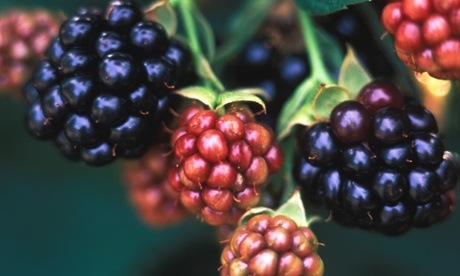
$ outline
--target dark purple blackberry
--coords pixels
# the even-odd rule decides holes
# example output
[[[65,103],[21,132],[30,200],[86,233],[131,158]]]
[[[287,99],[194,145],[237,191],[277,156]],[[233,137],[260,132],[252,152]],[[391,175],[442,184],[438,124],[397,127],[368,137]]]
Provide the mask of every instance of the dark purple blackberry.
[[[319,17],[318,20],[322,27],[334,38],[339,42],[345,52],[348,45],[351,45],[357,54],[359,59],[370,72],[373,76],[381,76],[391,78],[395,76],[395,70],[381,46],[381,41],[372,34],[373,30],[369,24],[361,24],[367,21],[360,7],[350,6],[346,9],[332,14],[326,17]],[[377,14],[381,14],[378,10]]]
[[[336,106],[332,111],[330,119],[331,123],[331,128],[338,140],[344,144],[350,144],[359,143],[367,140],[369,133],[370,118],[367,109],[363,105],[356,101],[345,101]]]
[[[97,26],[97,22],[91,17],[79,15],[67,19],[61,26],[59,34],[59,39],[62,44],[66,47],[76,47],[89,48],[92,43],[97,37],[99,26]],[[55,55],[55,53],[52,54]]]
[[[126,38],[118,33],[110,31],[106,31],[108,32],[101,32],[96,43],[96,51],[97,55],[101,58],[108,54],[115,52],[123,51],[125,49],[126,45]]]
[[[142,20],[143,17],[142,12],[138,6],[133,1],[127,0],[121,0],[117,1],[111,1],[105,10],[105,17],[106,23],[110,27],[117,31],[122,32],[127,32],[137,23]]]
[[[133,158],[141,156],[153,141],[164,138],[161,129],[171,120],[170,107],[172,90],[183,86],[190,81],[192,56],[186,45],[168,37],[162,25],[156,22],[145,21],[142,12],[134,2],[127,0],[114,0],[109,3],[105,10],[95,7],[80,8],[75,15],[71,15],[62,25],[58,36],[50,44],[46,54],[46,59],[39,64],[25,88],[24,93],[30,106],[27,118],[27,125],[33,136],[42,139],[52,139],[63,154],[70,159],[80,159],[90,165],[99,166],[107,164],[119,157]]]
[[[404,106],[404,110],[410,122],[412,128],[414,132],[421,131],[434,133],[438,132],[437,124],[433,115],[431,112],[422,106],[417,104],[407,104]]]
[[[61,82],[61,91],[66,103],[74,110],[80,112],[86,112],[90,108],[92,104],[92,100],[97,92],[96,83],[94,79],[89,75],[78,75],[76,76],[68,77]]]
[[[438,129],[433,116],[425,108],[411,100],[408,103],[396,86],[379,80],[366,85],[357,96],[359,101],[347,101],[338,105],[331,113],[331,123],[321,122],[311,125],[297,136],[301,156],[296,157],[293,170],[294,178],[302,188],[304,200],[328,207],[334,220],[342,224],[369,230],[373,229],[388,235],[398,235],[407,231],[412,227],[426,227],[447,218],[453,207],[452,190],[459,181],[457,156],[444,151],[444,144],[436,134]],[[407,102],[399,102],[402,98]]]
[[[31,105],[28,111],[27,118],[27,126],[29,131],[35,138],[42,139],[49,139],[54,137],[59,131],[59,125],[52,120],[46,118],[43,111],[40,101],[37,101]]]
[[[143,55],[148,56],[152,54],[164,53],[168,46],[169,40],[166,32],[164,28],[161,24],[155,22],[149,21],[138,22],[131,30],[130,33],[130,39],[131,45]]]
[[[366,176],[372,173],[375,169],[376,163],[376,159],[374,154],[368,146],[364,144],[360,144],[358,145],[349,147],[342,149],[342,158],[343,168],[347,171],[357,176]]]
[[[342,187],[341,192],[342,205],[345,211],[346,211],[354,217],[359,218],[369,215],[370,212],[373,211],[376,206],[376,201],[371,191],[361,183],[351,179],[346,179],[343,183]]]
[[[380,169],[375,175],[371,184],[373,188],[374,193],[377,195],[379,200],[384,204],[394,204],[398,202],[402,198],[404,194],[407,190],[407,185],[405,175],[395,170],[389,169]]]
[[[336,161],[339,153],[338,143],[332,132],[328,123],[319,123],[314,125],[307,130],[305,132],[300,143],[302,153],[303,153],[305,158],[314,165],[323,166],[330,164]]]
[[[119,52],[115,52],[107,55],[103,58],[99,65],[99,77],[102,82],[108,87],[114,89],[126,87],[135,81],[139,69],[134,58],[130,55]]]
[[[402,108],[404,103],[404,99],[398,88],[393,84],[389,82],[382,80],[376,80],[364,86],[360,91],[357,100],[367,108],[371,115],[374,115],[376,111],[384,107],[389,107]]]
[[[152,58],[145,60],[143,64],[147,79],[147,83],[153,88],[156,93],[162,94],[163,90],[174,88],[178,78],[176,66],[166,58],[160,57],[162,58]]]
[[[231,88],[252,87],[257,87],[262,89],[267,93],[270,98],[266,100],[267,114],[259,115],[257,119],[275,128],[277,119],[281,111],[283,105],[298,85],[310,75],[310,64],[303,50],[300,52],[287,52],[280,48],[273,45],[268,36],[258,34],[247,43],[241,51],[229,64],[225,69],[224,77],[228,78],[227,82],[231,84]]]
[[[51,64],[48,60],[43,60],[38,66],[33,73],[32,78],[32,83],[35,88],[41,95],[45,94],[48,90],[50,88],[58,82],[59,77],[57,68]]]
[[[24,97],[27,103],[30,104],[40,99],[40,95],[31,82],[30,81],[26,83],[23,90]]]
[[[92,55],[85,51],[77,48],[75,48],[67,51],[61,56],[58,68],[61,75],[74,75],[80,73],[84,73],[91,72],[93,65],[93,59]]]
[[[81,158],[86,164],[94,166],[99,166],[107,164],[111,162],[115,159],[116,155],[114,152],[113,147],[108,143],[101,143],[101,144],[94,147],[88,148],[82,148],[80,154]]]
[[[283,58],[280,62],[279,68],[280,80],[285,84],[291,89],[295,89],[295,87],[307,77],[310,75],[310,68],[305,55],[290,55]]]
[[[317,181],[317,185],[316,196],[315,200],[323,203],[330,208],[335,209],[341,208],[341,200],[342,184],[344,180],[341,171],[336,168],[330,168],[330,169],[323,171],[319,176]]]
[[[425,166],[437,167],[443,160],[444,146],[443,142],[435,134],[424,132],[419,132],[414,134],[413,145],[415,156],[417,160],[420,165]]]
[[[402,110],[397,108],[391,107],[386,107],[378,110],[375,114],[372,123],[372,129],[373,137],[376,141],[377,144],[393,144],[402,142],[410,135],[411,129],[407,118]]]
[[[128,112],[127,102],[122,98],[109,94],[101,94],[94,99],[91,111],[91,118],[96,124],[105,125],[111,126],[120,121],[126,117]]]
[[[387,206],[389,205],[384,205],[378,213],[375,219],[377,222],[377,229],[382,232],[388,235],[399,235],[403,233],[409,229],[411,225],[414,214],[414,208],[411,206],[400,202],[395,205]]]
[[[409,169],[414,163],[414,155],[412,146],[408,142],[404,143],[401,143],[383,147],[380,151],[378,158],[384,165],[397,170],[403,171]]]
[[[62,95],[61,90],[59,85],[55,85],[49,89],[47,93],[43,96],[42,101],[42,105],[43,111],[45,116],[50,119],[57,122],[63,122],[70,111]]]
[[[312,195],[315,188],[316,179],[321,169],[320,167],[314,165],[307,161],[304,157],[300,155],[296,155],[293,168],[294,174],[293,172],[294,179],[296,183],[306,190],[305,195]]]
[[[65,52],[65,46],[62,44],[60,39],[59,38],[55,38],[51,43],[46,54],[49,59],[54,65],[58,65],[61,57]]]
[[[72,160],[77,160],[80,158],[79,147],[71,142],[67,137],[63,131],[62,131],[56,136],[55,141],[55,143],[63,155]]]

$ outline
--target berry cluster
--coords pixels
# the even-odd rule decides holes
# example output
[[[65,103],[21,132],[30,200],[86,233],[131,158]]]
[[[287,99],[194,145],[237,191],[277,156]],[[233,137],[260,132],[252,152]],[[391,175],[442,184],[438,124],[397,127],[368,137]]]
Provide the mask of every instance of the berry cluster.
[[[290,218],[280,215],[273,217],[266,215],[258,215],[251,218],[246,225],[240,226],[236,229],[228,244],[224,249],[221,256],[221,262],[222,266],[220,271],[222,276],[235,275],[323,275],[324,271],[323,262],[317,253],[318,243],[315,235],[308,227],[300,227]]]
[[[460,2],[449,0],[403,0],[390,3],[384,8],[382,15],[382,22],[387,31],[395,36],[395,46],[397,54],[404,63],[415,71],[422,72],[427,72],[434,77],[442,79],[460,79],[460,43]]]
[[[392,66],[381,46],[380,39],[375,39],[371,26],[368,24],[363,24],[366,20],[360,7],[353,5],[348,8],[326,16],[320,17],[317,19],[321,26],[340,43],[344,52],[346,51],[348,46],[351,46],[362,64],[366,67],[372,75],[386,78],[390,78],[394,77],[394,71]],[[378,1],[372,1],[373,7],[378,11]],[[332,72],[333,76],[338,77],[339,72]]]
[[[265,37],[257,37],[248,42],[248,43],[235,59],[229,68],[227,74],[233,77],[232,83],[236,87],[240,87],[244,86],[261,88],[267,93],[270,98],[267,102],[267,106],[268,114],[260,115],[260,120],[275,128],[275,123],[282,106],[288,97],[292,94],[294,90],[310,73],[310,67],[305,53],[293,54],[284,54],[270,44],[270,40]]]
[[[261,124],[255,122],[250,112],[246,109],[230,108],[226,115],[220,116],[213,110],[204,110],[197,106],[191,106],[184,111],[179,118],[178,127],[172,138],[174,153],[178,161],[177,167],[171,169],[169,173],[169,181],[173,188],[179,191],[181,203],[190,211],[198,215],[206,222],[212,225],[219,225],[225,223],[233,224],[237,222],[241,214],[258,203],[260,196],[260,188],[267,180],[269,176],[280,169],[284,161],[283,155],[279,147],[273,144],[274,138],[271,129]]]
[[[154,137],[168,111],[168,92],[185,81],[190,67],[191,57],[188,48],[177,40],[169,39],[163,26],[156,22],[143,20],[142,11],[130,0],[111,1],[105,11],[98,8],[82,8],[62,24],[58,36],[50,44],[46,59],[39,64],[25,90],[25,96],[30,105],[27,120],[28,127],[33,136],[40,139],[54,139],[61,152],[70,159],[81,159],[88,164],[96,166],[104,165],[112,161],[117,157],[138,157],[144,152]]]
[[[320,122],[311,126],[302,133],[299,143],[302,154],[295,162],[294,175],[299,185],[304,188],[306,196],[330,209],[334,219],[344,224],[355,225],[365,228],[373,228],[384,233],[394,235],[402,233],[412,226],[425,227],[443,219],[450,213],[453,203],[451,190],[456,184],[458,176],[455,160],[452,155],[444,151],[444,144],[436,134],[438,130],[435,119],[429,111],[411,99],[404,99],[398,88],[388,82],[379,80],[370,83],[361,90],[356,101],[346,101],[335,107],[331,113],[330,122]]]
[[[56,16],[44,10],[29,11],[13,10],[0,14],[0,90],[7,90],[14,93],[18,93],[25,80],[31,75],[30,68],[36,65],[38,58],[42,56],[51,40],[58,32],[59,28],[59,21]]]
[[[126,164],[123,174],[129,190],[129,194],[132,203],[136,209],[139,216],[145,223],[156,227],[178,222],[186,216],[186,212],[179,201],[179,193],[169,185],[167,172],[175,163],[173,155],[169,154],[170,149],[161,143],[151,147],[140,160],[136,160]]]

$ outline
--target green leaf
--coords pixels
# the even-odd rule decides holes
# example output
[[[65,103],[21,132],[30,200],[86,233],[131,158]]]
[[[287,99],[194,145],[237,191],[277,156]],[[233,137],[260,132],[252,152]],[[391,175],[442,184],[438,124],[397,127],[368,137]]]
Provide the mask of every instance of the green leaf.
[[[226,40],[224,42],[218,49],[216,54],[215,65],[219,68],[224,66],[229,58],[236,55],[253,35],[267,15],[275,0],[252,0],[250,1],[243,1],[243,3],[236,13],[232,17],[233,19],[227,28],[229,30],[225,36]]]
[[[276,210],[275,211],[277,215],[283,215],[289,217],[295,221],[299,227],[309,227],[309,222],[308,222],[304,206],[302,201],[300,192],[299,190],[295,190],[290,199],[282,205]]]
[[[295,112],[291,117],[291,118],[287,123],[284,128],[280,129],[278,132],[278,140],[280,141],[284,138],[290,134],[295,125],[302,125],[307,126],[312,124],[315,122],[315,118],[312,115],[311,109],[311,105],[308,105],[308,104],[303,106],[299,109],[295,110]]]
[[[201,79],[209,81],[220,91],[224,91],[225,89],[223,85],[217,77],[214,72],[209,62],[204,56],[200,55],[197,60],[195,66],[196,72]]]
[[[177,30],[178,25],[177,16],[169,1],[163,0],[154,3],[147,8],[144,13],[146,20],[149,20],[159,22],[164,26],[169,36],[171,37],[175,35]]]
[[[265,91],[265,90],[258,88],[239,88],[241,89],[228,91],[229,92],[241,92],[247,94],[259,96],[267,100],[271,100],[271,97]]]
[[[372,79],[370,75],[362,64],[360,63],[351,47],[348,47],[347,54],[342,64],[339,75],[338,85],[347,88],[353,98],[355,98],[360,90],[365,84],[369,83]]]
[[[192,7],[193,18],[197,27],[197,31],[198,37],[203,53],[208,60],[213,60],[215,55],[216,47],[214,34],[212,28],[199,9],[194,5]]]
[[[295,0],[297,5],[302,9],[312,14],[327,14],[332,13],[339,10],[346,9],[348,5],[356,4],[363,2],[367,2],[370,0]]]
[[[206,87],[200,86],[192,86],[190,87],[186,87],[186,88],[175,91],[174,93],[187,98],[197,100],[201,102],[205,105],[209,107],[210,109],[214,109],[217,99],[217,93],[214,91]]]
[[[321,48],[321,53],[322,59],[327,67],[334,72],[339,72],[343,61],[345,56],[345,54],[341,46],[336,39],[321,28],[317,25],[315,25],[315,31],[316,37]]]
[[[312,107],[312,111],[317,120],[325,119],[330,117],[330,114],[333,108],[343,101],[350,100],[351,98],[350,94],[346,88],[336,85],[324,85],[317,94],[314,100]]]
[[[235,90],[231,92],[226,92],[219,95],[217,99],[217,105],[215,109],[217,110],[228,104],[235,102],[253,102],[259,104],[262,108],[264,113],[266,111],[266,107],[264,102],[257,96],[250,94],[244,92],[244,90]]]
[[[310,77],[303,81],[296,89],[291,97],[287,101],[283,106],[280,115],[278,119],[277,129],[277,133],[279,133],[278,137],[279,141],[290,133],[290,128],[287,127],[294,125],[289,121],[293,120],[294,114],[298,113],[300,108],[304,105],[312,101],[314,96],[320,85],[320,84],[316,78],[312,78]]]
[[[275,211],[269,208],[265,207],[255,207],[248,210],[248,211],[244,213],[240,219],[238,224],[240,225],[244,225],[253,217],[259,215],[266,214],[272,217],[275,215]]]

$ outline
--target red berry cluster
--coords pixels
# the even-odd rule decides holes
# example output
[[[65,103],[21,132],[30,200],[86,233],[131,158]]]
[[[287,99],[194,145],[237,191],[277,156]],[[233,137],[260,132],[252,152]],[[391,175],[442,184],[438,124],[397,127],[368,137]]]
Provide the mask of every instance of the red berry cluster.
[[[442,79],[460,79],[460,0],[403,0],[390,3],[384,8],[382,15],[382,22],[387,31],[395,36],[395,46],[397,54],[406,65],[416,71],[421,72],[427,72],[434,77]]]
[[[284,157],[279,147],[274,144],[274,136],[272,130],[265,126],[255,122],[251,113],[244,109],[233,108],[221,117],[214,110],[205,110],[196,106],[192,106],[184,111],[179,119],[178,126],[172,137],[172,144],[174,148],[174,154],[178,161],[178,165],[169,171],[169,182],[176,190],[180,191],[180,201],[189,210],[198,215],[206,222],[212,225],[219,225],[225,223],[236,223],[241,214],[258,203],[260,196],[260,188],[267,180],[269,176],[280,169],[284,161]]]
[[[59,21],[56,15],[44,10],[27,11],[25,10],[10,10],[0,14],[0,90],[8,90],[13,93],[17,93],[18,95],[25,81],[32,74],[32,68],[39,62],[39,58],[43,55],[53,37],[58,33],[59,27]]]
[[[323,275],[324,271],[323,262],[317,253],[318,243],[315,235],[308,227],[300,227],[291,219],[287,217],[279,215],[272,218],[267,215],[258,215],[251,218],[246,225],[237,228],[229,243],[224,249],[221,256],[221,275],[319,275]]]
[[[150,148],[148,152],[144,155],[142,159],[128,163],[124,169],[124,177],[129,189],[129,195],[132,203],[135,207],[140,218],[146,223],[156,227],[177,222],[181,220],[186,216],[186,212],[179,200],[179,193],[170,187],[168,182],[167,173],[168,169],[174,165],[174,157],[168,153],[169,149],[165,146],[160,144]]]

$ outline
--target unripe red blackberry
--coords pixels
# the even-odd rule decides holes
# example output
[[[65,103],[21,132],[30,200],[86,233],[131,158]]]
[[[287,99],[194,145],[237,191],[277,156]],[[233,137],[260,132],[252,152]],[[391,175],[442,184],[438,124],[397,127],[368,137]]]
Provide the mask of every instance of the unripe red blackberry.
[[[159,145],[152,146],[140,160],[130,161],[124,168],[123,175],[128,188],[129,197],[137,212],[139,217],[147,224],[156,227],[164,226],[181,221],[187,214],[179,200],[179,194],[170,183],[167,172],[170,168],[175,166],[174,156],[170,154],[170,150],[167,145],[157,144]]]
[[[19,96],[21,88],[32,72],[32,68],[35,67],[39,60],[43,55],[48,45],[59,29],[59,20],[57,15],[44,10],[33,10],[29,11],[21,10],[9,10],[0,14],[0,91],[8,91]]]
[[[330,122],[319,122],[304,130],[298,138],[301,152],[294,161],[294,177],[303,190],[305,199],[315,202],[328,208],[336,221],[347,225],[376,230],[389,235],[399,235],[413,227],[425,227],[442,220],[452,211],[453,201],[447,200],[449,194],[458,181],[458,159],[444,149],[444,144],[437,134],[438,128],[433,115],[425,108],[412,100],[404,99],[400,90],[392,84],[385,81],[378,80],[365,85],[357,96],[357,101],[345,101],[332,110]]]
[[[178,167],[171,170],[170,175],[171,179],[177,179],[172,186],[181,193],[180,200],[185,207],[209,224],[218,225],[225,223],[236,223],[241,214],[258,203],[260,196],[260,189],[265,183],[270,175],[278,171],[282,166],[284,158],[280,148],[274,144],[273,131],[266,126],[255,122],[251,113],[244,109],[231,107],[226,114],[219,116],[215,111],[203,109],[199,110],[194,106],[185,110],[179,117],[177,128],[172,136],[173,153],[179,162]]]
[[[392,2],[387,4],[382,13],[382,21],[383,25],[389,33],[395,36],[395,43],[396,53],[407,66],[418,72],[428,72],[431,76],[442,79],[460,79],[460,32],[460,2],[447,0],[402,0]]]
[[[165,28],[158,22],[144,20],[142,10],[132,0],[114,1],[108,3],[106,8],[82,8],[68,18],[60,27],[59,34],[49,46],[44,60],[39,63],[25,89],[26,98],[34,112],[29,112],[28,125],[31,134],[37,138],[55,140],[64,155],[73,159],[82,159],[85,163],[95,166],[103,166],[119,158],[139,158],[153,141],[158,141],[164,138],[163,126],[170,121],[170,103],[172,90],[186,85],[192,75],[191,64],[192,59],[188,47],[174,38],[169,38]],[[64,137],[57,137],[57,133],[64,133],[68,146],[61,146]],[[47,125],[52,125],[54,132],[42,130],[52,128]],[[67,148],[74,148],[71,155]]]
[[[315,235],[308,227],[300,227],[290,218],[280,215],[273,217],[266,215],[256,215],[249,220],[246,225],[239,226],[235,229],[232,237],[230,238],[229,243],[223,250],[221,257],[221,263],[220,274],[224,276],[234,275],[323,275],[324,271],[323,262],[317,253],[318,243]]]

